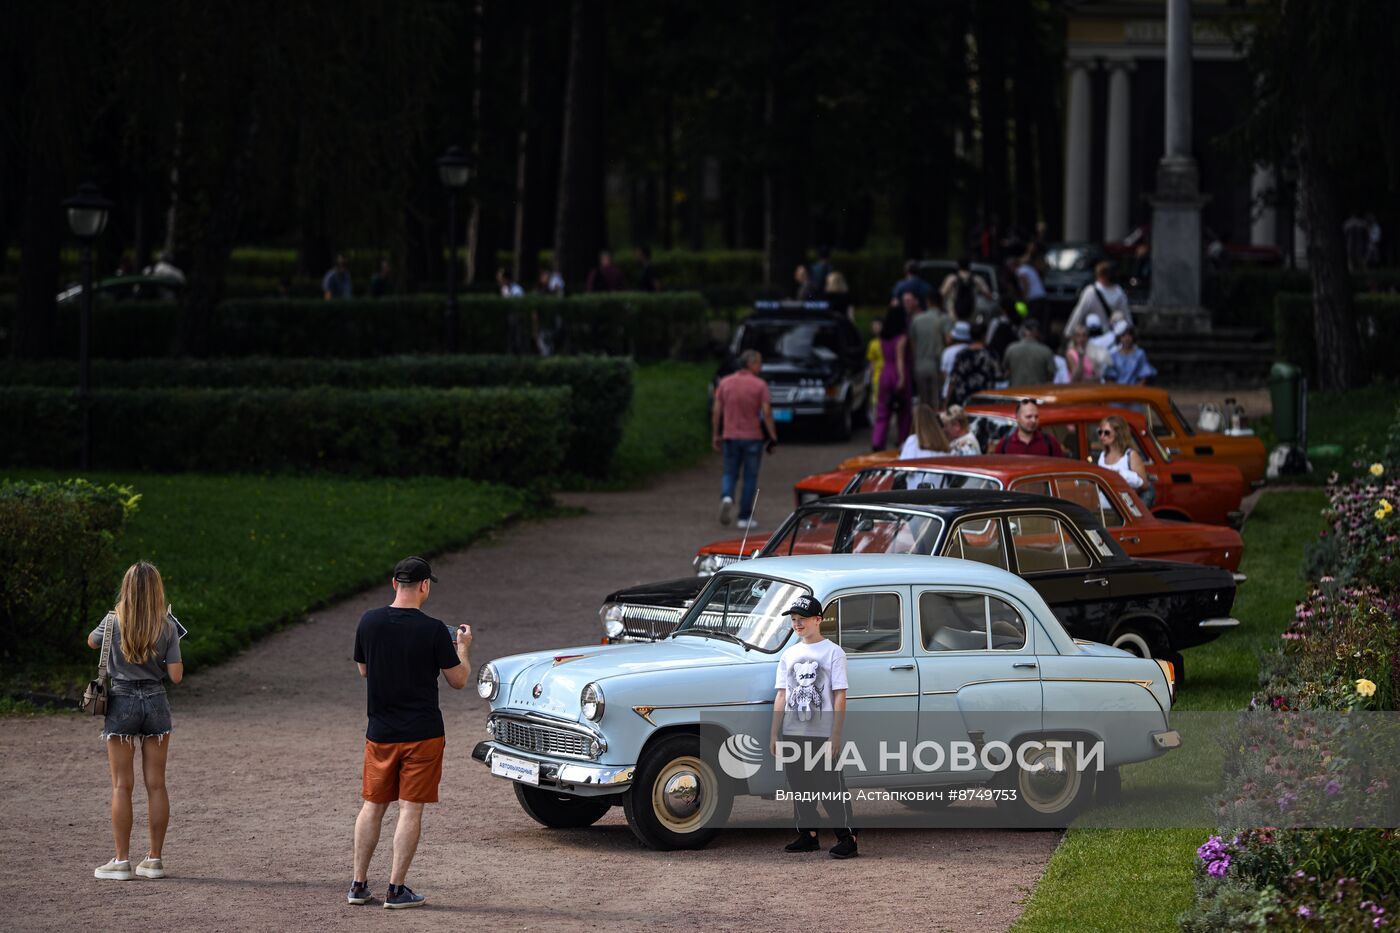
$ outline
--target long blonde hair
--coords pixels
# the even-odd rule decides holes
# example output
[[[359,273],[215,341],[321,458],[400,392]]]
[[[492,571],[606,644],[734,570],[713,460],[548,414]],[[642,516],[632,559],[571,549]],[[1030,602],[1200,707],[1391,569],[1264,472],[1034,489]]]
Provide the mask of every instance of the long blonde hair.
[[[120,629],[120,645],[125,659],[136,664],[145,663],[153,654],[163,632],[167,607],[161,575],[155,566],[145,561],[139,561],[126,570],[114,609]]]
[[[1128,455],[1132,451],[1131,439],[1132,435],[1131,430],[1124,418],[1118,415],[1110,415],[1101,420],[1100,427],[1107,426],[1113,429],[1114,435],[1114,445],[1121,450],[1122,455]],[[1114,453],[1114,448],[1104,443],[1104,449]]]
[[[915,408],[914,419],[915,432],[921,449],[941,452],[948,452],[950,448],[950,444],[940,422],[938,415],[930,405],[921,403]]]

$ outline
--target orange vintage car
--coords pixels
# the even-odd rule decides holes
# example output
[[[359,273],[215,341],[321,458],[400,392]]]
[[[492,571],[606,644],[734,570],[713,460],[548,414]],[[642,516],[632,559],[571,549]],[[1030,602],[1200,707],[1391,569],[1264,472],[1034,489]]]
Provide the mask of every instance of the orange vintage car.
[[[1148,469],[1155,493],[1150,511],[1159,518],[1239,527],[1243,518],[1240,503],[1249,490],[1240,471],[1232,465],[1182,461],[1173,458],[1147,429],[1144,417],[1133,411],[1107,406],[1047,405],[1041,409],[1040,427],[1057,438],[1065,450],[1066,457],[1086,461],[1096,461],[1100,448],[1094,428],[1106,415],[1121,415],[1133,431],[1133,442]],[[847,459],[836,472],[813,475],[800,481],[795,488],[798,505],[819,497],[840,494],[852,474],[863,468],[895,459],[898,452],[890,449]],[[1004,405],[969,405],[967,409],[971,428],[985,452],[1015,427],[1014,412]]]
[[[1139,412],[1147,419],[1148,428],[1174,458],[1201,462],[1230,464],[1238,467],[1247,482],[1256,486],[1263,484],[1267,462],[1267,452],[1262,441],[1252,434],[1206,433],[1196,431],[1171,400],[1167,390],[1155,387],[1104,383],[1025,386],[985,391],[972,397],[968,404],[1008,405],[1021,398],[1034,397],[1043,404],[1070,405],[1107,405]]]
[[[1173,560],[1219,567],[1236,573],[1236,583],[1244,581],[1238,571],[1244,545],[1239,532],[1222,526],[1188,522],[1164,521],[1152,515],[1118,472],[1067,459],[1032,456],[987,455],[886,461],[844,476],[844,485],[832,495],[922,489],[999,489],[1053,496],[1078,504],[1094,513],[1131,557]],[[714,542],[701,548],[693,562],[698,574],[708,574],[739,559],[741,552],[751,555],[767,543],[767,534]]]

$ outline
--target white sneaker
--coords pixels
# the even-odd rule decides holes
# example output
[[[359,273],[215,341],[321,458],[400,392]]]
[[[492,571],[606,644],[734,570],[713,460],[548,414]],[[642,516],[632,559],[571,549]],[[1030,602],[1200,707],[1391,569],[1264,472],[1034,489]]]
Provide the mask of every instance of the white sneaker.
[[[153,879],[163,878],[165,875],[161,858],[146,857],[135,869],[135,873],[140,876]]]
[[[729,496],[722,497],[719,514],[719,520],[721,524],[726,525],[730,524],[733,518],[734,503],[734,499]]]
[[[739,519],[735,524],[736,528],[743,529],[753,529],[758,527],[758,522],[752,518],[747,519]]]
[[[129,860],[120,862],[114,859],[94,870],[94,878],[104,880],[132,880],[133,874]]]

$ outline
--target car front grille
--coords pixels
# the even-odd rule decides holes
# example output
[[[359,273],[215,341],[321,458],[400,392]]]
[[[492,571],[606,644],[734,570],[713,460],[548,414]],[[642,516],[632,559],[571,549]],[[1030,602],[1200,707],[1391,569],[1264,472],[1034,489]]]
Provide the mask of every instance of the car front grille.
[[[525,751],[541,754],[587,759],[592,757],[589,753],[589,739],[583,734],[564,729],[497,716],[493,721],[495,738],[502,744]]]
[[[624,631],[623,639],[656,640],[665,637],[675,630],[684,613],[684,609],[625,604],[622,606]]]
[[[770,403],[784,405],[793,403],[796,399],[798,387],[794,385],[776,385],[770,384],[769,389],[770,399]]]

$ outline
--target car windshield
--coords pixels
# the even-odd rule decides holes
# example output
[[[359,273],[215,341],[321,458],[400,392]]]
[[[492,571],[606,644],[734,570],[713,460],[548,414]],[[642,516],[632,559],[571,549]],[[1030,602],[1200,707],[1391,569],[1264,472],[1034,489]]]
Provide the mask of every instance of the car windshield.
[[[781,614],[801,595],[810,595],[810,589],[802,585],[772,578],[746,574],[719,574],[714,577],[679,626],[673,637],[690,636],[719,637],[725,640],[738,640],[751,647],[767,653],[776,652],[786,641],[790,631],[789,618]]]
[[[750,321],[741,325],[734,351],[757,350],[766,359],[804,360],[814,357],[829,360],[837,359],[840,342],[839,333],[835,324],[830,322],[798,321]]]
[[[842,493],[847,494],[862,492],[895,491],[926,489],[997,489],[1001,487],[997,480],[982,476],[932,469],[886,468],[866,469],[856,476]]]
[[[936,516],[879,509],[860,509],[814,506],[798,510],[769,541],[759,556],[875,553],[927,555],[934,552],[942,523]]]
[[[1052,270],[1065,271],[1086,270],[1090,269],[1095,258],[1094,254],[1088,249],[1081,247],[1058,247],[1047,250],[1044,257],[1047,267]]]

